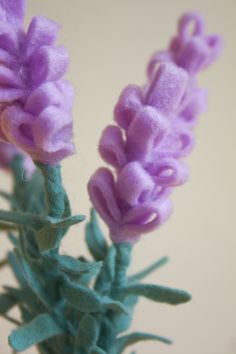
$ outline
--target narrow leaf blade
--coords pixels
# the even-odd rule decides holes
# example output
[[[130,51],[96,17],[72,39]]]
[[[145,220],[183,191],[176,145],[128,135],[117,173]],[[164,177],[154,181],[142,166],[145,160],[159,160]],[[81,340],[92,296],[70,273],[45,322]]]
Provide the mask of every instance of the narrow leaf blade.
[[[57,324],[51,316],[45,313],[39,315],[27,324],[13,331],[9,337],[9,343],[12,348],[18,352],[21,352],[45,340],[62,333],[62,330]]]

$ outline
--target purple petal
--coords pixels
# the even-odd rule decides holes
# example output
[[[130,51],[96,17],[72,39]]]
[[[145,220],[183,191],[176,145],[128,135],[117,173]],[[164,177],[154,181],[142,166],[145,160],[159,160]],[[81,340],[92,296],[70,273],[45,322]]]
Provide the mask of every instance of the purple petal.
[[[136,162],[131,162],[124,167],[121,171],[118,177],[116,186],[118,194],[120,199],[128,205],[132,206],[143,203],[148,197],[152,192],[155,186],[154,182],[147,172],[144,169],[140,163]]]
[[[145,107],[140,109],[130,125],[130,126],[127,132],[127,152],[130,160],[136,159],[140,161],[145,159],[149,156],[152,151],[160,142],[162,140],[168,129],[168,121],[159,113],[154,108],[150,107]]]
[[[153,80],[152,81],[146,96],[146,104],[150,105],[156,108],[163,114],[169,116],[174,113],[178,106],[183,96],[188,80],[188,76],[186,72],[182,69],[170,63],[166,64],[161,64]]]
[[[30,61],[31,75],[31,80],[34,85],[39,85],[46,81],[55,81],[60,79],[65,73],[68,66],[68,54],[66,50],[63,46],[58,47],[42,46],[36,51],[35,51],[33,56]]]
[[[125,129],[129,129],[128,128],[132,121],[137,111],[140,107],[142,103],[142,91],[140,87],[136,85],[129,85],[123,90],[115,107],[114,112],[115,120],[120,127]]]
[[[101,156],[104,160],[107,163],[112,165],[117,168],[121,168],[125,165],[127,161],[125,153],[125,145],[122,134],[121,130],[118,127],[114,126],[109,126],[103,131],[99,144],[99,151]]]
[[[33,18],[29,26],[29,28],[26,36],[27,50],[27,55],[29,55],[36,49],[44,45],[48,45],[49,46],[53,44],[56,40],[58,32],[59,26],[57,23],[46,18],[41,16],[38,16]]]
[[[25,0],[0,0],[0,20],[8,23],[9,22],[14,25],[21,25],[23,21],[24,17],[25,7]]]
[[[90,198],[97,211],[107,224],[110,226],[118,222],[121,218],[121,213],[117,204],[117,199],[116,195],[114,182],[114,178],[111,172],[106,168],[99,168],[90,179],[88,185],[88,190]]]

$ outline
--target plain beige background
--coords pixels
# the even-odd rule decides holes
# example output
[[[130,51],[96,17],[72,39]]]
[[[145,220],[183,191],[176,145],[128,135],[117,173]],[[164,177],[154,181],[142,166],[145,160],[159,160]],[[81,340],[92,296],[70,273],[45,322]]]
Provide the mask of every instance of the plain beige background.
[[[235,72],[236,55],[235,44],[236,28],[235,24],[236,0],[174,0],[46,0],[30,0],[28,5],[27,24],[31,16],[41,14],[54,19],[63,25],[60,35],[60,42],[67,46],[71,55],[71,64],[68,77],[74,84],[76,91],[76,101],[74,110],[75,136],[78,154],[63,162],[64,182],[70,195],[74,212],[88,214],[90,205],[86,190],[86,183],[92,173],[101,163],[96,148],[101,131],[112,119],[112,109],[122,88],[128,83],[143,83],[145,78],[145,65],[152,51],[166,47],[169,39],[175,31],[175,23],[181,13],[190,9],[197,9],[207,18],[209,32],[219,32],[225,39],[225,50],[219,61],[199,78],[202,85],[210,90],[209,108],[207,113],[201,117],[196,131],[197,145],[193,153],[188,160],[191,167],[191,179],[186,185],[177,189],[173,197],[175,210],[169,222],[159,230],[143,238],[135,249],[132,268],[136,271],[163,255],[169,255],[172,261],[164,268],[149,278],[148,281],[188,289],[193,295],[193,300],[185,305],[174,307],[141,301],[134,318],[133,329],[149,331],[171,337],[175,342],[173,346],[150,342],[133,346],[141,354],[236,354],[236,290],[235,279],[236,257],[235,251],[236,247],[235,233],[236,227],[235,204],[236,195],[235,172],[236,97]],[[83,239],[83,225],[73,229],[62,246],[66,252],[75,255],[81,252],[86,252]],[[11,327],[4,320],[0,320],[0,354],[10,354],[6,339]],[[12,284],[12,278],[8,269],[0,273],[0,284]],[[10,181],[7,175],[0,174],[0,188],[10,188]],[[9,247],[4,235],[1,235],[1,258]],[[35,350],[31,349],[26,353],[35,354]],[[0,208],[6,207],[0,200]]]

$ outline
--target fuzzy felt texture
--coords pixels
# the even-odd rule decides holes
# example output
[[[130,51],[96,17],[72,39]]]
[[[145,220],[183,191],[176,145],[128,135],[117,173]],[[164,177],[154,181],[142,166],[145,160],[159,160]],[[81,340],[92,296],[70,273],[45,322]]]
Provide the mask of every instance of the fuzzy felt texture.
[[[0,68],[0,140],[11,143],[29,154],[33,160],[54,164],[76,151],[72,142],[72,116],[71,112],[73,100],[73,90],[70,84],[63,78],[68,66],[68,53],[64,47],[55,44],[59,27],[56,23],[41,16],[33,18],[26,33],[23,27],[24,4],[22,0],[11,1],[1,0],[0,5],[0,59],[1,63]]]
[[[205,35],[204,19],[196,13],[186,13],[181,18],[178,25],[178,33],[166,51],[158,52],[151,59],[147,67],[148,81],[142,88],[136,85],[128,85],[121,94],[114,110],[114,117],[117,125],[109,126],[103,131],[99,144],[99,152],[104,161],[116,169],[114,174],[107,168],[100,168],[93,175],[88,184],[88,190],[92,203],[109,228],[112,241],[117,244],[124,242],[135,243],[142,234],[150,232],[164,223],[170,215],[172,210],[170,198],[170,193],[174,187],[183,184],[188,178],[188,167],[180,160],[190,153],[194,145],[193,127],[199,114],[205,110],[207,98],[207,94],[205,90],[197,86],[196,76],[201,70],[206,68],[215,60],[222,48],[222,41],[219,36]],[[189,26],[193,23],[193,32],[189,34]]]

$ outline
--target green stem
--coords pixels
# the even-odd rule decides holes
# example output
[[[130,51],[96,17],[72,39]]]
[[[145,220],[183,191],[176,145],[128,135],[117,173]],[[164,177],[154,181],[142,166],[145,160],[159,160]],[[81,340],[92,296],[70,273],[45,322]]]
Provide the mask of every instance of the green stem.
[[[60,165],[55,165],[51,166],[37,162],[36,163],[42,174],[44,178],[45,189],[45,193],[47,209],[47,215],[56,218],[60,219],[64,213],[65,207],[65,193],[62,184]]]
[[[127,279],[127,270],[129,266],[130,262],[132,246],[130,244],[126,243],[122,243],[120,244],[116,244],[115,246],[116,250],[115,269],[115,276],[112,287],[111,295],[114,299],[118,299],[123,286],[125,286]]]

